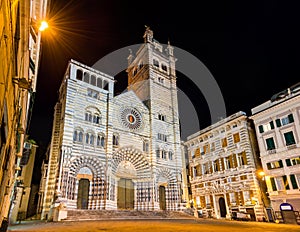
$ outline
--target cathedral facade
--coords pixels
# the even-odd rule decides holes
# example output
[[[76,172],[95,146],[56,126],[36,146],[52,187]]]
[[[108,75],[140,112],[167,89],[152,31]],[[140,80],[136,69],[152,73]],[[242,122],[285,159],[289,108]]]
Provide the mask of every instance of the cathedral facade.
[[[105,209],[166,210],[179,210],[186,199],[182,199],[183,186],[182,173],[184,160],[181,147],[176,80],[175,65],[176,58],[173,53],[173,47],[169,44],[165,47],[153,39],[153,32],[147,27],[144,36],[144,42],[134,56],[130,54],[128,58],[128,84],[127,91],[114,97],[114,77],[106,74],[73,60],[70,61],[59,91],[59,99],[55,107],[52,135],[46,177],[42,193],[41,203],[42,207],[41,218],[46,219],[55,202],[64,202],[68,209]]]

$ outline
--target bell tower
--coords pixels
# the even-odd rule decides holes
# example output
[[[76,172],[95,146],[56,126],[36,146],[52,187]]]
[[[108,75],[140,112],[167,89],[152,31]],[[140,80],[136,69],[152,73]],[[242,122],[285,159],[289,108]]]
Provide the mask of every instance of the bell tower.
[[[174,56],[174,49],[169,42],[163,45],[153,38],[153,32],[147,25],[143,37],[145,41],[138,50],[135,55],[131,52],[128,58],[128,90],[133,90],[137,95],[149,109],[150,125],[150,133],[151,143],[150,147],[152,155],[152,165],[156,168],[155,172],[158,173],[163,169],[169,170],[172,174],[177,186],[175,192],[180,190],[182,163],[182,156],[181,152],[179,118],[177,93],[175,65],[176,59]],[[161,185],[169,192],[167,183],[157,183],[158,190]],[[180,195],[178,191],[178,199],[180,199]]]

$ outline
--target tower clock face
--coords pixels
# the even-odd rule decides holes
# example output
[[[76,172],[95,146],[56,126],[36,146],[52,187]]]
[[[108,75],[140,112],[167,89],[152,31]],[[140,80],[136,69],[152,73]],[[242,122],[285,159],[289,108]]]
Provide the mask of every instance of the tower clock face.
[[[137,130],[141,128],[142,126],[142,117],[141,115],[136,109],[132,108],[125,108],[121,110],[120,117],[121,121],[123,125],[124,126],[132,130]]]

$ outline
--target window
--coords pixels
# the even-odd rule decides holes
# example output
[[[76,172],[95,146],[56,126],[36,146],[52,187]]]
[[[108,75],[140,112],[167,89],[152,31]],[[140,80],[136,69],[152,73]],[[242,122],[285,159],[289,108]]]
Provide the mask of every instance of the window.
[[[149,150],[149,142],[147,141],[143,141],[143,150],[144,152],[148,152]]]
[[[104,147],[105,143],[105,139],[103,134],[101,134],[97,136],[97,146],[100,147]]]
[[[167,72],[167,66],[164,64],[162,64],[162,70]]]
[[[82,81],[83,75],[82,71],[79,69],[77,69],[76,74],[76,79]]]
[[[291,174],[290,176],[290,180],[292,184],[292,188],[294,189],[298,189],[298,185],[294,174]]]
[[[243,153],[239,153],[237,157],[239,162],[239,164],[240,166],[245,165],[247,165],[247,161],[246,152],[241,152]]]
[[[212,152],[215,151],[215,143],[213,141],[210,145],[210,149]]]
[[[294,136],[292,131],[285,133],[284,134],[285,141],[287,146],[288,146],[296,143],[295,142]]]
[[[90,145],[94,145],[94,135],[90,135]]]
[[[74,130],[73,137],[73,141],[76,142],[82,142],[83,134],[81,131],[76,130],[75,132]]]
[[[158,138],[157,136],[158,140],[159,140],[167,142],[167,136],[163,134],[159,133],[158,134]]]
[[[267,163],[267,167],[269,170],[272,169],[282,168],[283,167],[283,163],[282,160],[280,160],[276,161]]]
[[[240,178],[240,180],[246,180],[247,179],[247,175],[241,175]]]
[[[287,190],[291,189],[290,188],[287,177],[285,174],[283,177],[282,175],[283,182],[284,184],[284,188]]]
[[[156,158],[160,158],[160,150],[158,148],[156,151]]]
[[[173,160],[173,152],[171,151],[169,151],[169,160]]]
[[[162,150],[162,159],[166,159],[167,157],[167,152],[164,150]]]
[[[100,116],[98,114],[94,114],[96,115],[93,115],[93,123],[98,124],[100,124]]]
[[[275,145],[273,137],[266,139],[267,150],[271,150],[275,149]]]
[[[221,142],[223,148],[226,147],[227,147],[227,138],[223,138],[222,137]]]
[[[259,128],[259,132],[261,133],[269,131],[273,129],[274,129],[274,123],[275,122],[271,121],[269,123],[261,125],[257,128]]]
[[[235,133],[234,135],[233,133],[233,137],[234,143],[236,143],[240,142],[240,137],[239,133]]]
[[[87,95],[96,99],[98,99],[99,95],[99,92],[88,88],[87,91]]]
[[[162,114],[158,114],[158,119],[162,121],[165,121],[166,120],[166,116]]]
[[[159,67],[159,61],[155,59],[153,59],[153,64],[155,67]]]
[[[113,146],[118,146],[119,144],[119,135],[115,134],[113,136]]]
[[[88,144],[89,144],[89,134],[87,133],[85,137],[86,138],[85,143]]]
[[[158,77],[158,82],[162,84],[164,84],[164,78],[160,77]]]
[[[84,73],[84,77],[83,81],[87,83],[89,83],[90,76],[89,73],[85,72]]]
[[[226,157],[225,161],[226,169],[228,169],[232,168],[232,162],[230,157]]]
[[[197,148],[194,153],[194,157],[192,158],[196,158],[200,157],[200,148]]]
[[[277,191],[277,188],[274,177],[271,177],[270,180],[272,188],[273,191]]]
[[[286,125],[290,123],[294,122],[293,115],[291,114],[290,113],[287,117],[283,118],[281,118],[281,121],[282,125]]]
[[[296,157],[294,158],[286,159],[286,162],[287,166],[291,166],[298,165],[300,164],[300,157]]]

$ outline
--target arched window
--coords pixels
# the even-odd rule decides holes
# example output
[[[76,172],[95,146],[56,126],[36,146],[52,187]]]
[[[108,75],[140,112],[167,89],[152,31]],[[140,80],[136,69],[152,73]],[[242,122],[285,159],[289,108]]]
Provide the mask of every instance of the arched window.
[[[83,75],[82,70],[78,69],[77,68],[76,75],[76,79],[82,81],[82,77]]]
[[[171,151],[169,151],[168,155],[169,155],[168,159],[169,157],[169,160],[173,160],[173,152]]]
[[[104,90],[108,90],[108,81],[104,80],[103,81],[103,88]]]
[[[153,59],[153,64],[155,67],[159,67],[159,61],[155,59]]]
[[[91,75],[91,84],[95,86],[96,86],[96,76],[95,75]]]
[[[89,79],[90,77],[89,73],[85,72],[84,75],[84,82],[89,83]]]
[[[103,148],[105,145],[105,140],[103,135],[101,138],[100,144]]]
[[[83,134],[80,130],[79,134],[78,139],[79,142],[83,142]]]
[[[161,65],[163,71],[167,72],[167,66],[164,64]]]
[[[90,144],[93,145],[94,145],[94,135],[90,135]]]
[[[77,141],[78,137],[77,131],[74,131],[73,136],[73,141]]]
[[[87,132],[85,139],[86,137],[85,143],[88,144],[89,142],[89,134]]]
[[[148,152],[149,150],[149,142],[147,141],[143,141],[143,150],[144,152]]]
[[[97,114],[96,113],[93,117],[93,123],[98,124],[100,124],[100,116]]]
[[[113,144],[114,146],[118,146],[119,144],[119,136],[116,134],[114,134],[113,137]]]
[[[104,147],[105,145],[105,141],[104,134],[101,134],[97,136],[97,146],[100,147]]]
[[[97,78],[97,87],[102,88],[102,79],[101,78]]]

